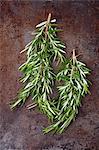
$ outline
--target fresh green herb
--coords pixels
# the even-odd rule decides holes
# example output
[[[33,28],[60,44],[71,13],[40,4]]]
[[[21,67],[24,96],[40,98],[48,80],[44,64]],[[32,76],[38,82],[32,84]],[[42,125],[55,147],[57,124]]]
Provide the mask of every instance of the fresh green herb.
[[[75,52],[75,50],[73,50],[73,58],[65,62],[63,66],[64,66],[57,75],[57,80],[63,83],[62,85],[58,86],[59,93],[59,99],[57,100],[57,104],[56,106],[59,112],[54,119],[55,119],[54,121],[55,123],[48,127],[44,129],[45,134],[46,133],[52,130],[53,130],[56,132],[62,133],[66,127],[68,127],[71,122],[72,121],[73,121],[78,113],[78,109],[81,104],[81,98],[85,96],[85,94],[90,93],[88,88],[89,88],[88,80],[86,79],[86,75],[90,73],[90,71],[86,66],[84,63],[82,63],[76,59]]]
[[[25,46],[25,48],[21,53],[25,51],[27,51],[27,61],[19,67],[19,70],[23,73],[23,77],[19,80],[23,83],[24,83],[24,87],[19,92],[18,96],[16,100],[11,102],[10,105],[11,109],[14,109],[15,107],[23,105],[28,99],[29,95],[30,97],[31,95],[33,104],[29,105],[28,108],[29,109],[33,108],[36,106],[38,106],[41,111],[45,114],[46,114],[52,121],[57,111],[55,110],[56,111],[53,110],[54,104],[53,106],[53,101],[50,96],[52,93],[53,92],[52,87],[55,83],[55,77],[56,79],[52,66],[52,61],[57,59],[59,62],[63,62],[64,58],[65,57],[61,54],[64,53],[65,53],[63,49],[65,48],[64,44],[58,39],[56,34],[57,32],[55,24],[54,23],[54,27],[53,24],[56,20],[55,19],[50,21],[51,14],[50,16],[50,13],[47,21],[43,22],[36,26],[35,37],[30,43]]]
[[[54,23],[57,21],[55,19],[51,20],[51,14],[49,14],[47,21],[45,21],[41,23],[36,26],[35,37],[30,43],[26,45],[24,50],[21,51],[22,54],[25,50],[27,53],[27,58],[26,62],[19,67],[19,69],[23,74],[22,78],[20,80],[24,85],[22,89],[20,90],[16,99],[10,103],[11,110],[12,109],[21,106],[25,103],[29,96],[31,96],[32,104],[28,105],[27,108],[30,109],[35,107],[39,107],[40,111],[47,115],[50,120],[51,120],[52,124],[43,130],[45,134],[51,131],[62,133],[69,125],[75,118],[78,113],[78,108],[80,107],[81,103],[81,98],[85,96],[85,94],[90,93],[89,90],[89,81],[88,81],[86,76],[90,73],[90,71],[86,66],[85,64],[77,60],[77,58],[75,55],[75,50],[73,50],[73,55],[72,59],[66,59],[64,56],[65,50],[64,52],[65,45],[58,39],[57,34],[58,31],[56,27],[58,25]],[[57,88],[59,93],[58,98],[52,98],[53,88],[53,86],[56,86],[55,82],[56,80],[59,85]],[[57,63],[61,66],[57,73],[55,73],[53,69],[52,64],[53,61],[57,61]]]

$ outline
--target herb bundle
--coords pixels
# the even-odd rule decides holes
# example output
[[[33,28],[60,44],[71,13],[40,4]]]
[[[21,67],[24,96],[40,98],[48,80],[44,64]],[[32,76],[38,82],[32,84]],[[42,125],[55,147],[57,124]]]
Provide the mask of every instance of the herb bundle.
[[[87,76],[90,72],[90,71],[86,66],[85,64],[77,60],[76,56],[75,55],[75,50],[73,50],[73,55],[72,59],[66,60],[63,65],[63,67],[59,72],[56,77],[57,80],[63,84],[57,87],[59,91],[59,98],[57,101],[56,108],[58,109],[58,113],[54,119],[54,124],[53,124],[45,129],[44,130],[45,134],[46,133],[52,130],[53,130],[56,132],[62,133],[66,127],[68,127],[71,122],[72,121],[73,121],[78,113],[78,109],[81,104],[81,98],[85,96],[85,94],[90,93],[88,89],[89,87],[89,83],[90,83],[86,78],[86,74]]]
[[[25,84],[23,89],[21,90],[20,91],[18,95],[17,100],[11,102],[11,109],[15,109],[14,108],[23,104],[24,104],[28,97],[31,95],[33,103],[32,104],[28,106],[28,109],[32,108],[38,105],[40,110],[45,114],[52,120],[53,120],[55,113],[52,108],[54,107],[53,103],[50,97],[50,96],[52,92],[52,86],[54,85],[55,75],[53,71],[52,65],[52,61],[56,59],[59,61],[57,62],[63,62],[64,56],[61,54],[66,52],[63,50],[65,47],[63,43],[57,38],[56,34],[58,30],[56,28],[55,19],[50,21],[51,15],[50,13],[47,21],[43,22],[36,26],[35,37],[29,44],[25,46],[25,48],[21,53],[25,51],[27,51],[27,61],[19,67],[19,69],[23,74],[23,76],[20,81],[24,83]]]
[[[85,96],[89,91],[88,89],[89,85],[88,84],[88,80],[86,79],[86,75],[89,74],[90,70],[86,67],[86,65],[77,60],[76,56],[75,55],[75,50],[73,50],[73,55],[72,59],[66,59],[63,54],[65,53],[64,49],[65,45],[58,39],[57,34],[58,31],[55,24],[56,20],[55,19],[51,20],[51,14],[49,14],[47,21],[41,23],[36,26],[35,37],[30,43],[26,45],[24,50],[20,52],[28,51],[27,52],[27,58],[26,62],[19,67],[19,69],[23,74],[23,76],[20,81],[24,83],[24,87],[20,90],[16,99],[10,103],[10,106],[12,110],[16,107],[23,105],[25,103],[29,96],[31,96],[32,102],[27,108],[29,109],[33,108],[37,106],[43,113],[47,115],[50,120],[52,121],[52,125],[51,125],[44,129],[44,132],[47,133],[51,131],[62,133],[67,126],[68,128],[68,126],[75,117],[78,112],[78,109],[81,103],[81,98]],[[53,93],[53,86],[55,86],[55,81],[56,81],[60,84],[57,88],[59,92],[58,98],[57,99],[51,98],[51,94]],[[57,75],[54,71],[52,66],[52,62],[54,61],[57,60],[58,64],[62,64],[62,68],[58,71]]]

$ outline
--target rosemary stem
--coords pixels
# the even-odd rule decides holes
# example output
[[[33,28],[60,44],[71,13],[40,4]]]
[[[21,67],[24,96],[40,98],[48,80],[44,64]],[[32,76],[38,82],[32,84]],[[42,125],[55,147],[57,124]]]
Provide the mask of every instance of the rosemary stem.
[[[45,36],[45,41],[47,38],[48,24],[50,23],[51,17],[51,13],[49,13],[48,18],[46,23]]]

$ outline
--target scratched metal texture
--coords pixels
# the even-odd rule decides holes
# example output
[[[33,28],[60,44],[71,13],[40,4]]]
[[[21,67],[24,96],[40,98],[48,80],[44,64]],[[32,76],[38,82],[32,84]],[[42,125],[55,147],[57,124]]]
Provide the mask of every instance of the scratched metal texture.
[[[73,0],[69,1],[65,0],[30,0],[32,1],[18,0],[13,1],[5,0],[1,0],[0,3],[0,150],[99,150],[99,51],[98,47],[99,23],[99,1],[81,0]],[[46,117],[36,109],[31,111],[26,110],[26,102],[25,106],[14,111],[10,111],[8,102],[16,96],[18,90],[21,86],[19,82],[19,78],[21,75],[17,68],[26,60],[25,52],[20,56],[20,52],[24,47],[32,38],[31,32],[33,32],[35,28],[35,25],[41,21],[46,19],[49,12],[53,13],[52,14],[52,18],[56,18],[59,25],[63,30],[59,35],[60,39],[64,41],[67,47],[66,52],[66,56],[70,58],[72,49],[75,48],[78,54],[81,53],[83,54],[78,58],[83,61],[92,71],[89,77],[93,85],[90,87],[91,95],[87,95],[82,101],[82,106],[79,111],[79,114],[76,119],[62,135],[49,133],[50,134],[44,135],[42,132],[43,127],[46,127],[49,123]]]

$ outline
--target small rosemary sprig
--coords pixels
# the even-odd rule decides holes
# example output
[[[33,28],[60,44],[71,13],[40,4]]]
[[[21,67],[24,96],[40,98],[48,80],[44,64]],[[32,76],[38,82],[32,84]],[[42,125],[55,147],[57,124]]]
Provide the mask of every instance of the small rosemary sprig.
[[[44,129],[45,134],[46,133],[52,130],[53,130],[56,132],[62,133],[66,127],[68,127],[72,120],[74,120],[76,116],[78,113],[78,109],[81,104],[81,98],[85,96],[85,94],[89,93],[89,86],[88,82],[89,82],[86,78],[86,74],[87,76],[90,72],[90,71],[86,66],[85,64],[77,60],[76,56],[75,55],[75,50],[73,50],[73,55],[72,59],[66,61],[64,66],[62,70],[57,74],[57,80],[62,82],[64,84],[59,86],[58,85],[59,95],[59,99],[56,106],[59,112],[58,113],[55,118],[55,123],[48,127]]]

